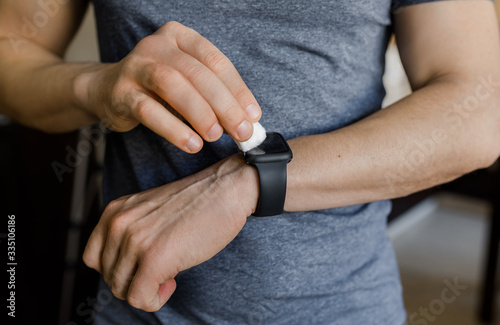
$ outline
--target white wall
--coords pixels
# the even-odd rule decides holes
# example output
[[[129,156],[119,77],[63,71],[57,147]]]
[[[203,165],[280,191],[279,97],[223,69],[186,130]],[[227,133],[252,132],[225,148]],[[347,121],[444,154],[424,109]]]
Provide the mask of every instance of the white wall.
[[[99,61],[99,54],[96,31],[94,14],[93,9],[93,5],[91,4],[82,24],[82,25],[75,38],[69,48],[66,54],[66,61],[76,62],[89,61],[95,62]]]

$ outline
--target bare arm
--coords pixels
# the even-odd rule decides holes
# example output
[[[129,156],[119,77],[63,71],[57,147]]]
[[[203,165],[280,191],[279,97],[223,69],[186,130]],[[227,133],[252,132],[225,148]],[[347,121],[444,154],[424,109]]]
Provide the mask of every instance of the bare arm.
[[[285,209],[289,211],[311,210],[349,205],[402,196],[449,181],[473,170],[491,165],[500,155],[500,57],[498,27],[493,5],[490,1],[443,1],[405,7],[395,17],[395,31],[402,59],[414,92],[403,100],[352,125],[331,133],[298,138],[289,142],[295,156],[288,168],[289,182]]]
[[[62,57],[71,40],[79,26],[88,4],[87,0],[71,1],[51,7],[46,10],[38,5],[36,1],[16,1],[0,0],[0,72],[0,113],[5,114],[26,125],[50,132],[61,132],[73,130],[79,127],[96,122],[96,118],[77,105],[72,86],[74,78],[81,72],[89,69],[93,65],[85,64],[68,64],[63,62]]]
[[[225,130],[238,141],[247,141],[252,134],[252,123],[260,120],[261,110],[256,100],[228,58],[212,44],[195,31],[176,22],[168,22],[155,33],[146,37],[120,62],[107,64],[93,63],[70,64],[63,62],[62,57],[80,22],[88,1],[70,1],[66,4],[53,6],[49,13],[34,0],[19,2],[0,0],[0,97],[0,113],[5,114],[24,124],[49,132],[65,132],[102,120],[106,127],[119,132],[129,131],[140,123],[188,153],[198,152],[203,144],[202,138],[207,141],[217,141]],[[181,119],[187,120],[193,128],[188,127]]]
[[[500,83],[500,57],[498,27],[492,4],[488,1],[443,1],[407,7],[395,17],[395,27],[401,53],[414,93],[401,101],[354,124],[330,133],[297,138],[289,141],[295,156],[288,168],[288,183],[285,209],[289,211],[317,210],[398,197],[451,180],[470,171],[491,165],[500,155]],[[158,188],[120,198],[109,204],[89,239],[83,258],[87,265],[102,273],[116,297],[127,300],[132,306],[148,311],[158,310],[169,298],[175,289],[176,273],[208,260],[226,246],[238,233],[256,206],[258,197],[258,181],[256,169],[245,163],[240,155],[235,155],[196,174]]]

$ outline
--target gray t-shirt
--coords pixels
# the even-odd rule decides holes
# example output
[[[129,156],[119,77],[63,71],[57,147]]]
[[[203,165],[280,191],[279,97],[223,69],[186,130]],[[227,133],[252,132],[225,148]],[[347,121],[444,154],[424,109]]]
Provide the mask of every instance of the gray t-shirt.
[[[391,32],[393,5],[390,0],[276,0],[272,1],[248,0],[94,0],[101,52],[103,62],[116,62],[126,56],[142,38],[154,32],[167,21],[175,20],[194,29],[213,43],[231,60],[262,107],[263,115],[261,122],[267,130],[280,132],[287,138],[328,132],[351,124],[379,110],[385,93],[382,82],[384,55]],[[96,324],[314,324],[404,324],[405,315],[397,266],[390,240],[386,236],[386,219],[391,207],[389,200],[326,210],[286,214],[265,218],[250,217],[240,234],[222,251],[209,261],[183,272],[177,276],[177,290],[167,304],[156,313],[146,313],[130,307],[126,302],[115,299],[98,310]],[[106,203],[115,198],[166,184],[199,171],[227,156],[237,152],[237,147],[227,135],[215,143],[206,144],[200,153],[192,155],[182,152],[143,126],[139,126],[127,133],[108,133],[107,140],[104,186]],[[399,0],[397,5],[421,2]],[[103,281],[100,289],[108,290]]]

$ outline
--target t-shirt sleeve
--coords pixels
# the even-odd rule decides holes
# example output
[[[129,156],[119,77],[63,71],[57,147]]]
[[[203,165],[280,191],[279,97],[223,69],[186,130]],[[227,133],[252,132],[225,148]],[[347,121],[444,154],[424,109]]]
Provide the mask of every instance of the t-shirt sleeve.
[[[398,8],[404,6],[405,6],[422,3],[440,1],[450,1],[448,0],[392,0],[392,8]],[[493,1],[495,0],[490,0]]]

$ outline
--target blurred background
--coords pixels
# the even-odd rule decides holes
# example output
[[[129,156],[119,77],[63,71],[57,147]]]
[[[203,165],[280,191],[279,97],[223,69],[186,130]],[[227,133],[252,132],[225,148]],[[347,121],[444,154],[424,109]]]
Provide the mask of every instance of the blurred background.
[[[96,289],[97,273],[86,268],[80,260],[87,239],[103,208],[100,198],[101,166],[105,142],[96,128],[86,128],[78,132],[60,135],[49,135],[20,126],[0,116],[0,206],[3,215],[16,214],[16,251],[18,262],[16,278],[17,320],[18,324],[57,324],[62,325],[91,324],[94,316],[92,309],[99,294]],[[394,209],[389,219],[388,233],[394,243],[404,289],[404,297],[410,325],[441,324],[500,324],[500,306],[497,271],[500,237],[500,169],[497,162],[493,167],[473,173],[451,183],[403,198],[394,200]],[[390,105],[411,92],[398,55],[396,44],[392,41],[387,53],[387,65],[384,80],[387,90],[384,106]],[[98,61],[99,57],[92,8],[90,8],[83,25],[67,54],[68,61]],[[6,228],[0,235],[0,243],[6,243]],[[500,7],[497,1],[497,14]]]

